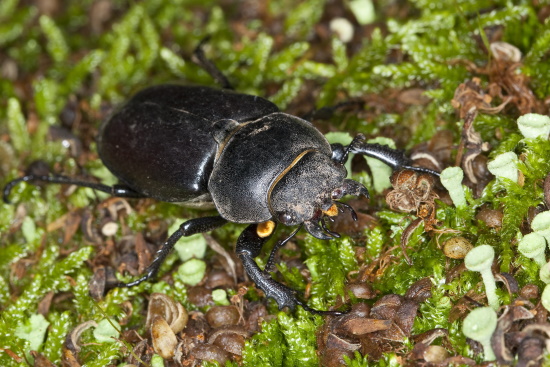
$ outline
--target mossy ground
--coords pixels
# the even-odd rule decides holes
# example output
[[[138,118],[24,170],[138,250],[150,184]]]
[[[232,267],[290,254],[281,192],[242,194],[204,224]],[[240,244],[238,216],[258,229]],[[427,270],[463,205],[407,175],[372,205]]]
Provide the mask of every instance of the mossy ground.
[[[256,2],[196,1],[38,1],[36,6],[17,0],[0,1],[0,184],[20,176],[31,161],[42,160],[55,172],[69,176],[92,175],[107,183],[115,181],[98,160],[93,136],[111,109],[145,86],[167,82],[217,85],[207,73],[190,61],[194,47],[208,35],[207,54],[241,92],[267,97],[289,113],[303,116],[317,108],[360,99],[364,107],[336,113],[330,120],[314,122],[323,132],[338,131],[393,138],[403,150],[429,141],[436,131],[451,130],[455,146],[460,143],[462,123],[451,103],[458,85],[477,76],[486,88],[489,76],[478,71],[492,61],[487,45],[498,40],[516,46],[523,54],[522,63],[516,72],[528,78],[526,84],[539,102],[550,97],[550,7],[546,1],[376,1],[374,23],[359,26],[346,2],[321,0]],[[62,345],[68,332],[82,321],[125,318],[122,302],[130,301],[135,312],[124,328],[143,328],[145,294],[162,290],[188,306],[184,287],[170,287],[164,282],[111,291],[100,303],[88,296],[88,281],[92,274],[89,260],[103,248],[89,245],[80,230],[65,239],[67,227],[50,225],[69,213],[96,209],[103,196],[83,188],[70,193],[56,185],[39,187],[22,184],[12,190],[12,204],[0,203],[0,366],[31,364],[30,349],[37,350],[55,364],[60,364]],[[371,190],[372,198],[369,207],[355,209],[379,217],[379,222],[356,239],[344,238],[326,243],[304,235],[297,241],[312,280],[309,305],[326,309],[342,296],[347,274],[375,260],[393,247],[391,263],[372,284],[381,296],[390,293],[403,294],[418,278],[431,277],[435,285],[432,298],[422,305],[412,334],[440,327],[449,329],[452,353],[469,354],[457,322],[447,322],[452,305],[473,288],[481,292],[478,275],[467,272],[445,284],[446,271],[462,261],[446,259],[437,244],[446,238],[415,231],[409,244],[412,267],[403,260],[398,243],[409,216],[389,211],[382,195]],[[542,181],[550,170],[550,147],[547,140],[523,141],[515,122],[521,111],[513,105],[497,114],[480,113],[473,126],[491,146],[488,158],[509,150],[525,156],[519,168],[525,177],[523,186],[509,182],[491,182],[475,200],[471,194],[467,212],[439,202],[439,229],[459,230],[477,244],[491,244],[499,256],[500,271],[513,272],[521,286],[531,283],[542,287],[536,266],[516,251],[516,240],[531,208],[543,205]],[[252,366],[316,366],[319,362],[314,333],[324,320],[301,311],[281,313],[249,341],[241,363]],[[124,219],[130,232],[144,231],[149,220],[172,222],[198,213],[168,204],[145,202]],[[83,335],[85,348],[79,357],[88,367],[122,363],[127,353],[121,342],[97,343],[91,333]],[[356,34],[348,44],[330,33],[329,21],[337,16],[351,19]],[[473,217],[481,206],[503,210],[502,228],[490,228]],[[63,139],[52,139],[51,127],[62,125],[83,145],[77,154],[63,146]],[[242,226],[227,226],[213,234],[227,249],[231,249]],[[287,284],[302,291],[306,289],[306,278],[282,265],[278,268]],[[42,318],[36,317],[40,304],[50,293],[57,297]],[[422,92],[422,103],[404,101],[402,91]],[[396,365],[396,355],[390,353],[374,365]],[[353,177],[371,187],[369,176],[358,172]],[[366,256],[358,260],[355,249],[367,245]],[[352,366],[368,365],[367,359],[358,355]],[[502,291],[502,302],[509,302],[509,296]],[[169,263],[162,269],[173,271]]]

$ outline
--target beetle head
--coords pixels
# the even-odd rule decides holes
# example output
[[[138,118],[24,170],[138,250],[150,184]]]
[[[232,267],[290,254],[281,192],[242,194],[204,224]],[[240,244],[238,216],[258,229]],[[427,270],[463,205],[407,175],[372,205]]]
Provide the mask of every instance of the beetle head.
[[[364,195],[368,197],[368,192],[364,186],[352,180],[346,179],[347,172],[344,166],[325,155],[314,150],[306,154],[287,171],[274,185],[269,194],[269,205],[271,211],[278,222],[288,225],[294,225],[303,224],[308,232],[319,239],[329,239],[340,235],[329,230],[325,224],[325,218],[338,215],[339,206],[350,207],[337,201],[345,195]]]

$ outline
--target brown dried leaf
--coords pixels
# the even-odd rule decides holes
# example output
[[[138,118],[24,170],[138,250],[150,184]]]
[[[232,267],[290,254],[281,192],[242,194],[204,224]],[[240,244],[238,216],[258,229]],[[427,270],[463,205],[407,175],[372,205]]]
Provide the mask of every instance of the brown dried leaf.
[[[404,297],[415,301],[416,302],[421,303],[432,297],[432,293],[431,290],[433,285],[431,279],[427,277],[419,280],[412,284],[406,292]]]
[[[127,362],[131,365],[141,366],[143,361],[147,355],[149,348],[148,340],[147,339],[143,339],[135,344],[129,357]]]
[[[34,367],[55,367],[55,363],[54,365],[46,356],[33,350],[29,353],[33,356],[34,360]]]
[[[392,320],[397,312],[403,301],[403,297],[395,294],[392,294],[384,296],[373,305],[370,312],[370,317],[376,319]]]
[[[39,303],[38,306],[37,312],[42,315],[45,316],[48,314],[51,303],[54,296],[54,292],[50,290],[43,298]]]
[[[400,308],[398,309],[397,314],[394,318],[395,323],[407,337],[410,336],[414,322],[414,320],[416,317],[419,305],[417,301],[407,299],[403,301],[403,302]]]
[[[369,284],[363,282],[361,283],[347,283],[345,290],[347,295],[350,291],[353,295],[353,296],[359,299],[372,299],[376,297],[376,293],[372,286]]]
[[[495,276],[495,280],[504,283],[509,294],[511,295],[514,293],[518,293],[519,291],[519,285],[517,281],[511,274],[504,272],[500,273],[496,273]]]
[[[536,367],[541,365],[542,363],[545,352],[546,345],[542,337],[532,336],[523,339],[518,349],[518,361],[516,367]]]
[[[491,338],[491,345],[493,349],[498,362],[498,363],[503,364],[509,364],[514,361],[514,357],[510,350],[506,345],[505,340],[505,335],[511,327],[513,322],[513,315],[511,311],[511,307],[505,305],[503,314],[499,317],[498,321],[497,326]]]
[[[89,328],[93,327],[97,327],[97,323],[92,320],[80,324],[76,327],[67,335],[63,346],[62,361],[62,365],[68,367],[80,367],[80,363],[78,361],[78,354],[81,349],[80,344],[80,337],[83,332]]]
[[[347,335],[362,335],[373,332],[383,330],[387,330],[392,324],[392,320],[385,320],[362,318],[355,318],[347,320],[341,326],[341,332]]]
[[[92,297],[96,301],[100,301],[109,289],[119,282],[115,275],[114,270],[109,266],[107,267],[99,267],[95,269],[92,277],[89,282],[89,292]]]

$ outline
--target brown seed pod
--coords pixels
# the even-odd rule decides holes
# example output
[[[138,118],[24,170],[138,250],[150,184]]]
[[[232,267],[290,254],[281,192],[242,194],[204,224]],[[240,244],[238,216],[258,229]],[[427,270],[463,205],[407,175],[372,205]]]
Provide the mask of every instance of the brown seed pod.
[[[193,304],[198,307],[211,306],[215,304],[212,298],[212,291],[203,286],[194,286],[188,288],[187,295],[189,301]]]
[[[407,189],[411,190],[415,188],[418,174],[414,171],[410,170],[401,170],[399,171],[395,171],[390,178],[391,183],[394,188],[398,188]]]
[[[245,344],[245,340],[244,336],[236,333],[225,333],[217,337],[213,344],[228,352],[232,354],[241,356]]]
[[[353,296],[359,299],[372,299],[376,297],[376,293],[371,285],[363,282],[361,283],[351,283],[347,285],[346,286],[346,293],[350,291],[353,295]]]
[[[153,347],[156,353],[160,355],[164,359],[170,359],[175,355],[175,351],[177,343],[177,339],[175,334],[172,330],[167,322],[161,317],[156,317],[152,322],[150,330],[152,339]]]
[[[466,254],[473,248],[473,246],[470,241],[463,237],[459,236],[455,237],[449,239],[444,242],[443,249],[444,254],[448,257],[454,259],[461,259],[465,258]]]
[[[196,346],[191,352],[191,354],[194,358],[213,362],[215,361],[219,363],[220,365],[224,365],[229,359],[229,354],[217,346],[208,344],[202,344]]]
[[[476,219],[485,222],[486,225],[491,228],[498,228],[502,227],[503,213],[501,210],[495,210],[487,208],[483,208],[476,216]]]
[[[236,284],[233,279],[225,270],[215,269],[210,272],[206,278],[206,282],[205,286],[209,289],[215,289],[222,288],[220,289],[234,288]]]
[[[423,354],[424,359],[426,362],[433,363],[441,363],[446,359],[448,358],[448,353],[446,349],[440,346],[436,345],[431,345],[426,348],[426,349]]]
[[[227,325],[236,325],[238,322],[240,317],[238,309],[234,306],[214,306],[207,311],[206,315],[206,319],[212,328],[216,328],[221,327]]]

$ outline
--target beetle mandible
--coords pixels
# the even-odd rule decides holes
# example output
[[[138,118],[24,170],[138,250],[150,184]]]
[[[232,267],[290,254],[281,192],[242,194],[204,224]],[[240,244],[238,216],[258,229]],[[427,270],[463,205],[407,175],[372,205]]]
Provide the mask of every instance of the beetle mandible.
[[[148,197],[167,202],[181,202],[196,206],[214,206],[220,215],[188,220],[170,235],[143,276],[133,282],[116,284],[120,287],[134,286],[155,276],[164,260],[179,238],[213,230],[229,222],[250,223],[237,240],[236,251],[250,279],[269,297],[275,299],[280,309],[300,305],[310,312],[335,314],[339,311],[319,311],[311,308],[297,298],[292,289],[274,280],[268,272],[260,269],[254,259],[274,232],[277,223],[298,227],[291,236],[275,245],[270,255],[266,269],[273,265],[275,252],[289,240],[302,226],[313,236],[322,240],[340,236],[326,227],[325,220],[346,208],[356,217],[352,208],[339,201],[345,195],[368,196],[368,190],[361,184],[348,178],[344,164],[350,152],[380,159],[395,170],[404,168],[440,175],[426,168],[412,167],[410,159],[402,152],[382,145],[365,143],[363,135],[359,135],[347,146],[332,144],[308,121],[282,112],[272,103],[260,97],[238,93],[228,89],[218,89],[202,86],[160,85],[141,90],[101,126],[98,138],[98,152],[105,165],[122,183],[112,186],[80,181],[63,176],[26,175],[12,181],[4,187],[3,198],[7,203],[11,189],[20,182],[42,182],[78,185],[105,192],[117,197],[140,198]]]

